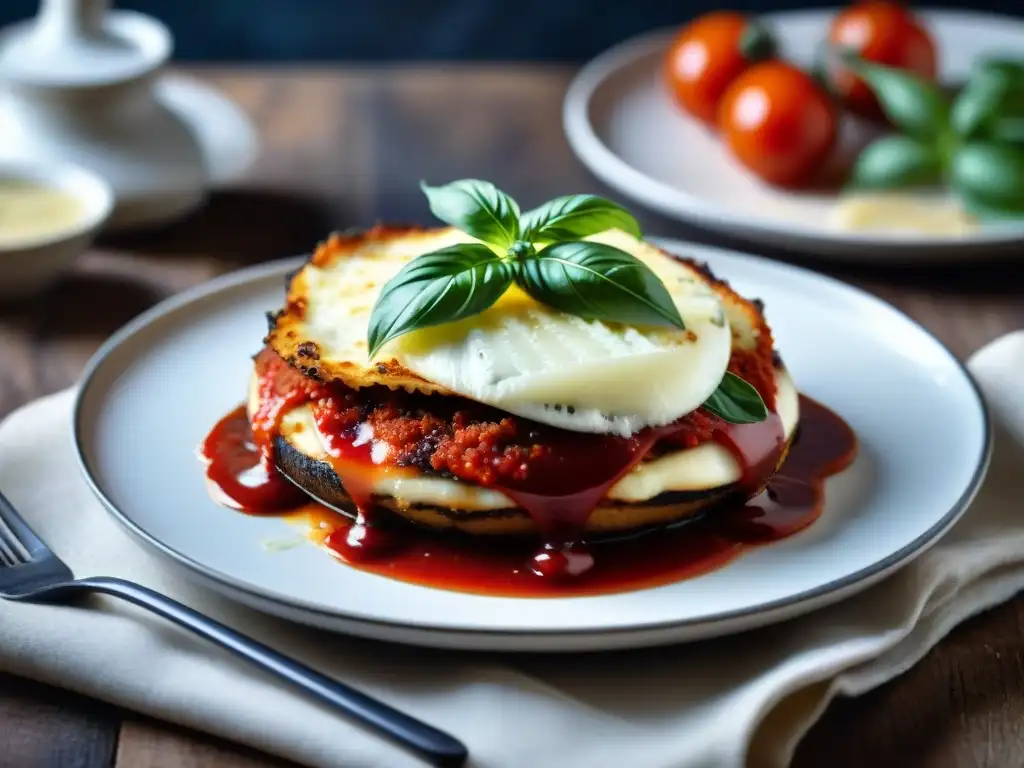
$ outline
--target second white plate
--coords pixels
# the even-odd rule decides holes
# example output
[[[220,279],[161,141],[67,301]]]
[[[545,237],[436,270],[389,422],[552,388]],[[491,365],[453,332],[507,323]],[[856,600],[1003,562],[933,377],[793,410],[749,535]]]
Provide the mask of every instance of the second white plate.
[[[813,254],[865,260],[893,258],[921,260],[976,258],[982,254],[1018,256],[1024,239],[1024,225],[985,229],[957,238],[858,233],[833,229],[828,222],[835,195],[789,193],[762,183],[730,158],[720,139],[675,105],[661,79],[661,63],[675,30],[644,35],[618,45],[587,64],[572,82],[565,97],[563,116],[566,134],[573,151],[598,178],[628,197],[675,219],[749,240]],[[976,56],[1001,53],[1016,56],[1024,47],[1024,20],[970,12],[916,10],[936,41],[941,63],[940,79],[952,83],[963,80]],[[812,63],[818,42],[825,37],[834,9],[767,14],[761,18],[777,33],[786,56],[805,67]]]

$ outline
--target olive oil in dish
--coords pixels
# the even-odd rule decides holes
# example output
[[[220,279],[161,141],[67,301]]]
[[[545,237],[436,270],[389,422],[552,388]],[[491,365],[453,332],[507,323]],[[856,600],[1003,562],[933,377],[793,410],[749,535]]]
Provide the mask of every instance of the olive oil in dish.
[[[65,234],[83,222],[86,217],[86,206],[83,200],[70,191],[29,179],[0,178],[0,249],[40,242]]]

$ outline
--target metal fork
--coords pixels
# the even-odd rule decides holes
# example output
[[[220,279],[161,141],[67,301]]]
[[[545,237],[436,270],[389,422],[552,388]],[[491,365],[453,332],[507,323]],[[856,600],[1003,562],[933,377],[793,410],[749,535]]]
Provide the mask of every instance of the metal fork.
[[[333,679],[327,677],[230,628],[146,587],[117,578],[103,577],[75,579],[71,570],[31,529],[7,499],[0,492],[0,598],[33,603],[52,603],[69,602],[84,593],[100,593],[121,598],[151,611],[209,640],[275,675],[324,703],[369,726],[437,766],[463,766],[468,756],[467,749],[459,740]]]

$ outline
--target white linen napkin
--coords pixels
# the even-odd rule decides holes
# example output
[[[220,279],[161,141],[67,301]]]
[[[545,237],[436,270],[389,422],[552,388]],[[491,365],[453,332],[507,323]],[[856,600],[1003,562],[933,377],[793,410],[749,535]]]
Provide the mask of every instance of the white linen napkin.
[[[984,487],[963,520],[939,544],[885,582],[844,603],[780,625],[714,642],[616,654],[515,658],[415,649],[321,633],[257,614],[186,583],[126,537],[90,494],[77,469],[69,439],[71,392],[50,396],[13,413],[0,427],[0,488],[79,575],[115,575],[147,584],[459,736],[469,745],[475,767],[563,768],[570,748],[573,765],[644,768],[733,768],[787,765],[798,741],[836,694],[859,694],[902,673],[958,623],[1024,589],[1024,390],[1024,331],[989,344],[969,364],[991,402],[998,433],[993,465]],[[232,739],[313,766],[413,766],[417,760],[208,645],[145,613],[109,598],[97,598],[86,608],[0,604],[0,669],[70,688],[148,714]]]

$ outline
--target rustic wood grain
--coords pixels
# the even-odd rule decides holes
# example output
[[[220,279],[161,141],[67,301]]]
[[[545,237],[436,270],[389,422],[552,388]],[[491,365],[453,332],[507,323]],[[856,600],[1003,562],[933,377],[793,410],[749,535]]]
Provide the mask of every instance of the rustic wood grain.
[[[136,768],[286,768],[294,764],[272,758],[235,745],[208,739],[198,739],[190,732],[163,724],[136,719],[130,716],[122,723],[116,755],[115,765]]]
[[[823,765],[826,755],[832,768],[878,765],[920,766],[930,768],[1019,766],[1024,764],[1024,693],[1022,687],[1024,660],[1021,631],[1024,626],[1024,602],[1020,598],[960,626],[919,664],[895,681],[856,699],[837,700],[801,746],[797,767]]]
[[[0,676],[0,768],[91,768],[112,765],[121,714],[112,707],[74,694],[49,688],[40,684],[8,676]]]
[[[234,267],[303,252],[330,230],[382,221],[429,222],[417,181],[442,182],[465,174],[494,179],[528,205],[567,191],[607,191],[572,157],[561,131],[561,98],[570,70],[536,66],[491,66],[336,70],[197,70],[230,94],[259,123],[264,153],[247,177],[232,188],[215,193],[203,211],[159,231],[107,239],[82,258],[78,268],[44,297],[0,309],[0,416],[34,397],[71,385],[91,353],[117,327],[164,297]],[[961,626],[906,675],[861,698],[836,701],[800,747],[796,768],[863,766],[1024,766],[1024,599],[1019,598]],[[73,694],[0,675],[0,766],[54,768],[167,768],[183,766],[249,768],[284,765],[235,745],[138,718]],[[884,297],[933,331],[961,358],[1009,329],[1024,327],[1024,272],[1018,265],[977,263],[951,268],[903,269],[828,264],[827,271]],[[652,215],[640,215],[646,232],[729,246],[750,247]],[[773,251],[774,258],[806,263],[799,255]]]

